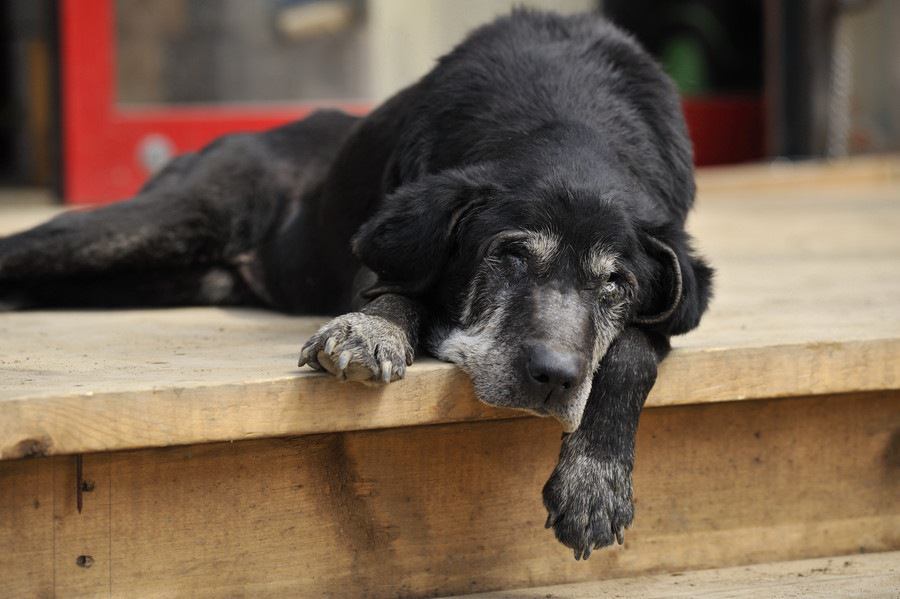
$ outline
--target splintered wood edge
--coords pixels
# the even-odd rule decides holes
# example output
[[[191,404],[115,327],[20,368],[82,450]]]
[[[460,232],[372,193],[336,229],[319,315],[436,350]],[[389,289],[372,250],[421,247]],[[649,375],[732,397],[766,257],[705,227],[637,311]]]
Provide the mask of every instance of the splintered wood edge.
[[[337,382],[327,375],[301,376],[223,385],[164,387],[138,391],[61,395],[0,401],[0,460],[5,459],[277,437],[523,417],[529,416],[515,411],[492,408],[477,401],[467,375],[449,364],[430,363],[409,370],[405,381],[377,387]],[[877,340],[720,349],[676,349],[661,367],[658,380],[646,404],[655,407],[900,389],[900,339]]]

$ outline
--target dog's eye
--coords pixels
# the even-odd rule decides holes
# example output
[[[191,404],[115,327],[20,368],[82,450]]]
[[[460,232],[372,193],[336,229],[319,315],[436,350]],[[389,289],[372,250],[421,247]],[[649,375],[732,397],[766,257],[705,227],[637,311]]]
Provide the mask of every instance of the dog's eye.
[[[513,268],[517,270],[521,270],[527,268],[527,264],[525,256],[517,252],[511,252],[506,254],[507,259],[513,267]]]
[[[624,294],[624,290],[619,275],[614,272],[607,280],[600,285],[599,290],[600,294],[604,299],[612,301],[617,301],[621,299]]]

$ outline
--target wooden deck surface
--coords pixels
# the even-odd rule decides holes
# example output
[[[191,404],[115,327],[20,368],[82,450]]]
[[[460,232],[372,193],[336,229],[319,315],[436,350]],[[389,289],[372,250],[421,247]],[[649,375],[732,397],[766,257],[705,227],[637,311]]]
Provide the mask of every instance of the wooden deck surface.
[[[466,376],[450,365],[424,359],[410,369],[407,380],[381,388],[342,383],[294,367],[299,346],[322,319],[288,317],[260,311],[196,308],[157,311],[0,313],[0,458],[99,451],[508,417],[519,414],[489,408],[475,401]],[[867,177],[859,167],[814,167],[795,180],[776,169],[774,181],[752,171],[704,173],[700,178],[701,192],[690,226],[699,248],[717,269],[716,298],[700,329],[672,341],[676,349],[665,363],[647,405],[654,406],[824,394],[900,388],[900,176],[896,161],[879,160]],[[23,227],[47,215],[49,209],[15,209],[0,213],[0,233]]]
[[[466,595],[466,599],[595,599],[603,597],[618,598],[664,599],[684,598],[705,599],[756,599],[761,597],[783,599],[900,599],[900,551],[873,554],[841,556],[688,572],[674,573],[573,584]]]

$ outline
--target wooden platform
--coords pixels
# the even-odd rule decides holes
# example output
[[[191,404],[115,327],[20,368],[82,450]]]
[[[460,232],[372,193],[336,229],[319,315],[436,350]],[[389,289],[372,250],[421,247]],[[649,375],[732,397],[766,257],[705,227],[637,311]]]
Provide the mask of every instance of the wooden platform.
[[[707,570],[608,580],[586,583],[466,595],[466,599],[574,599],[623,598],[658,599],[690,598],[699,599],[757,599],[761,598],[798,599],[900,599],[900,551],[879,554],[855,555]]]
[[[776,561],[900,550],[900,203],[900,160],[875,160],[788,170],[764,167],[702,173],[699,204],[690,226],[718,271],[717,298],[699,330],[676,340],[640,424],[635,474],[636,520],[623,546],[596,552],[588,562],[578,562],[544,530],[540,490],[556,461],[560,430],[554,422],[489,408],[475,401],[466,377],[451,365],[425,360],[412,367],[407,380],[378,389],[343,383],[294,368],[298,347],[320,319],[286,317],[257,311],[200,309],[111,312],[41,312],[0,315],[0,546],[13,548],[0,563],[1,596],[81,596],[426,597],[575,583]],[[0,215],[0,230],[20,227],[48,213],[46,208]]]
[[[408,380],[377,389],[343,383],[294,367],[300,345],[323,319],[290,317],[250,310],[183,309],[160,311],[0,313],[0,458],[46,455],[514,417],[516,413],[490,409],[474,400],[467,378],[451,365],[423,359],[409,371]],[[647,405],[659,406],[900,388],[900,179],[880,162],[868,180],[844,187],[833,179],[828,186],[795,185],[777,168],[773,172],[780,184],[727,187],[718,173],[705,174],[715,191],[701,196],[690,226],[702,251],[717,268],[716,297],[699,330],[674,340],[675,350],[665,364]],[[765,182],[767,170],[753,175],[739,171],[732,177]]]

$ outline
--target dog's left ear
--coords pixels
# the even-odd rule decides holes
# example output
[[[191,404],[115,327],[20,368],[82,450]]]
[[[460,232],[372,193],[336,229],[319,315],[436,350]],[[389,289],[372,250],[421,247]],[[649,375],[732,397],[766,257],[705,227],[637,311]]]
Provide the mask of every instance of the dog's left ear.
[[[363,292],[363,297],[374,297],[388,292],[410,295],[420,295],[429,289],[436,279],[452,250],[454,234],[459,224],[467,219],[497,191],[486,171],[480,167],[463,170],[453,170],[425,176],[417,181],[402,186],[385,198],[383,204],[373,217],[362,225],[352,240],[352,248],[357,257],[378,276],[378,282],[371,288]]]
[[[649,285],[645,279],[638,314],[632,319],[635,323],[653,327],[668,335],[684,334],[697,326],[711,296],[711,285],[714,272],[703,259],[693,254],[689,238],[685,233],[660,232],[643,234],[642,243],[644,250],[655,267],[648,275]]]

